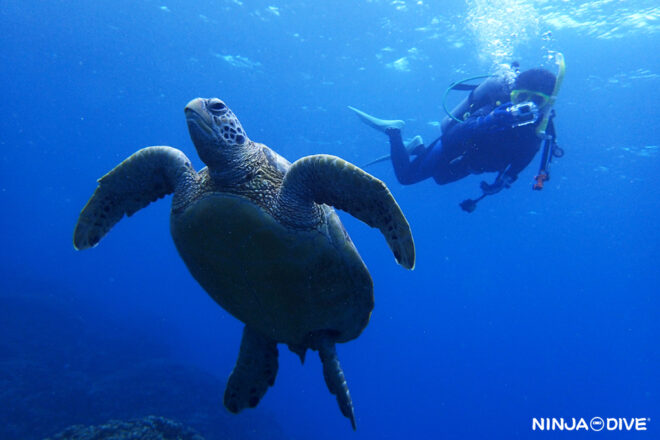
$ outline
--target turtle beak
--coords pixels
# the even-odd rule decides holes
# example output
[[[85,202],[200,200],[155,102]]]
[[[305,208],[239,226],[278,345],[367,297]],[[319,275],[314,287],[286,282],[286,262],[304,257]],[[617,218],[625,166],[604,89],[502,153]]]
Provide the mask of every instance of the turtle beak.
[[[200,113],[204,113],[204,101],[206,101],[202,98],[196,98],[192,100],[185,106],[184,112],[185,110],[186,114],[190,111],[192,111]]]
[[[192,100],[185,106],[184,110],[189,129],[194,125],[205,132],[210,136],[214,136],[213,129],[212,131],[213,122],[205,107],[205,100],[202,98],[197,98]]]

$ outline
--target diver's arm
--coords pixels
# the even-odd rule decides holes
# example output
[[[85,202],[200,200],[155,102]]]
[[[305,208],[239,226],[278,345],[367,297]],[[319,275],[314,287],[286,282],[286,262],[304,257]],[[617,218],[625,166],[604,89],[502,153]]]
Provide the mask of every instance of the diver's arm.
[[[522,172],[531,162],[540,148],[540,143],[537,141],[529,141],[529,143],[523,146],[516,157],[511,162],[508,168],[504,173],[506,179],[512,182],[516,180],[520,172]]]
[[[462,123],[458,123],[449,129],[442,137],[443,144],[459,144],[467,142],[476,135],[486,135],[510,129],[515,124],[516,120],[515,116],[506,109],[512,104],[507,103],[499,106],[489,112],[482,111],[472,116]]]
[[[448,131],[442,134],[441,141],[443,145],[462,145],[467,143],[482,132],[483,128],[482,122],[480,117],[472,117],[464,122],[456,124],[448,129]]]
[[[528,145],[508,166],[504,171],[500,172],[495,181],[491,185],[484,181],[481,182],[481,188],[484,193],[489,195],[494,194],[502,190],[502,189],[510,187],[512,183],[516,181],[520,172],[526,168],[533,159],[539,148],[535,145]]]
[[[471,118],[462,123],[458,123],[442,134],[442,145],[457,145],[465,143],[478,133],[476,129],[478,125],[477,118]]]
[[[506,171],[501,173],[500,173],[492,184],[489,184],[485,181],[481,181],[480,187],[484,194],[488,195],[492,195],[497,193],[501,191],[502,189],[507,188],[517,179],[517,175],[512,177]]]

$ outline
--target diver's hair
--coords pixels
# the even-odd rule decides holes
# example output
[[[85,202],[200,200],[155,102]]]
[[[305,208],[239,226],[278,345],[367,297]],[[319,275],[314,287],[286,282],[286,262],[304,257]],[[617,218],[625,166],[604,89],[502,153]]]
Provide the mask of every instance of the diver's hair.
[[[551,95],[554,89],[556,78],[552,72],[542,68],[533,68],[520,73],[517,77],[514,83],[514,89],[522,89],[538,91],[546,94]]]

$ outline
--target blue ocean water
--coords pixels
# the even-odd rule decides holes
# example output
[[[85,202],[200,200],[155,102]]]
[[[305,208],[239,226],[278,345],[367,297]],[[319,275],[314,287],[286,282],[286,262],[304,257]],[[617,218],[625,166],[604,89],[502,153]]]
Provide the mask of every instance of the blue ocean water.
[[[386,138],[360,123],[346,106],[351,105],[379,116],[406,120],[405,136],[438,137],[442,95],[451,81],[494,71],[500,63],[519,61],[523,69],[540,65],[554,69],[553,54],[560,50],[567,60],[567,73],[555,108],[558,140],[566,156],[553,162],[551,179],[542,192],[531,191],[537,157],[510,189],[484,200],[472,215],[459,210],[459,201],[479,195],[479,175],[442,187],[430,181],[410,186],[399,185],[388,162],[367,169],[386,182],[410,221],[417,246],[417,267],[410,273],[396,265],[381,235],[344,213],[339,213],[374,278],[376,304],[370,324],[357,340],[337,347],[355,406],[358,429],[354,434],[325,386],[319,359],[311,353],[304,365],[282,345],[278,378],[257,409],[224,418],[228,438],[267,438],[253,426],[266,419],[273,439],[523,438],[596,435],[611,438],[658,438],[660,430],[659,282],[660,142],[657,118],[660,82],[660,8],[651,0],[605,1],[477,0],[445,2],[397,0],[314,1],[254,0],[125,0],[88,2],[7,0],[0,2],[0,187],[2,244],[0,256],[0,349],[0,419],[6,427],[0,438],[44,438],[71,424],[97,424],[109,418],[146,415],[139,401],[115,402],[114,410],[93,411],[98,390],[129,391],[103,385],[117,368],[131,367],[150,359],[163,359],[217,379],[217,387],[198,386],[178,377],[176,401],[204,401],[225,415],[221,395],[237,354],[243,326],[214,303],[188,273],[169,238],[169,197],[120,222],[95,250],[74,252],[70,239],[79,212],[96,186],[94,181],[140,147],[167,144],[184,150],[198,170],[202,166],[188,135],[182,107],[192,98],[218,96],[232,108],[251,139],[264,143],[291,160],[313,153],[329,153],[359,165],[388,152]],[[532,432],[532,418],[645,418],[647,432]],[[212,440],[209,427],[181,418]],[[162,371],[158,364],[145,371],[154,378]],[[144,380],[122,381],[139,390]],[[462,97],[457,91],[449,96],[452,105]]]

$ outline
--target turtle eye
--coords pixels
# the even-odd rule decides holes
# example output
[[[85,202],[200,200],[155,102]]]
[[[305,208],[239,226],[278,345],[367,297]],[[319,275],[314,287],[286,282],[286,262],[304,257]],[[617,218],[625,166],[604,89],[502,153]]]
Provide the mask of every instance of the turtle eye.
[[[213,100],[208,103],[207,107],[211,112],[216,113],[224,113],[224,110],[225,112],[227,108],[226,106],[222,101],[218,100]]]

